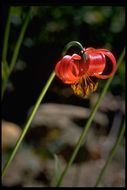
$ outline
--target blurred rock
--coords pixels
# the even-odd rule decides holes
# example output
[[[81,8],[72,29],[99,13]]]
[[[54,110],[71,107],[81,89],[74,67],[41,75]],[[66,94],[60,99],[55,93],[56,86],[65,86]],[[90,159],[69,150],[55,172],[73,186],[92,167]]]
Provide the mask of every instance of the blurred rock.
[[[105,97],[104,97],[99,109],[103,111],[109,111],[107,110],[116,111],[118,110],[121,111],[124,115],[125,111],[125,101],[121,98],[123,97],[118,96],[114,96],[110,93],[107,93]],[[92,107],[94,106],[99,96],[99,94],[95,93],[93,94],[92,94],[90,98],[91,106]]]
[[[77,141],[81,132],[81,127],[75,122],[76,118],[78,120],[84,120],[84,124],[82,125],[85,125],[85,119],[87,119],[89,117],[90,111],[88,108],[84,108],[79,106],[71,105],[64,105],[52,103],[45,103],[47,104],[42,104],[37,111],[37,112],[32,122],[32,127],[40,126],[43,125],[48,127],[49,128],[57,128],[61,130],[63,132],[60,132],[60,137],[64,143],[65,142],[74,145]],[[100,124],[98,125],[104,126],[108,124],[108,121],[107,116],[100,112],[97,112],[94,118],[94,122]]]
[[[30,184],[34,184],[35,182],[35,185],[39,182],[36,180],[35,179],[38,174],[43,171],[43,167],[44,167],[42,163],[40,158],[35,154],[34,153],[30,147],[28,147],[24,144],[22,144],[22,146],[18,152],[17,153],[14,159],[10,165],[8,169],[7,173],[3,179],[3,185],[7,187],[13,187],[17,185],[18,187],[20,183],[21,186],[24,186],[24,183],[26,186],[30,186]],[[44,185],[42,180],[41,186],[45,186]]]
[[[105,161],[104,159],[100,159],[98,160],[94,160],[88,161],[85,163],[76,164],[71,166],[65,176],[61,185],[61,187],[94,187],[95,184],[98,176],[101,170],[105,163]],[[101,182],[101,187],[124,187],[125,183],[125,169],[123,165],[121,165],[121,163],[122,162],[113,160],[111,164],[109,165],[105,174]],[[45,167],[51,172],[52,180],[54,176],[55,165],[53,161],[51,160],[50,160],[45,163]],[[61,158],[59,157],[61,165],[61,171],[63,171],[66,165],[65,164]],[[53,186],[54,186],[53,182],[52,185]]]
[[[19,126],[11,122],[3,121],[2,122],[2,150],[5,151],[6,149],[14,146],[17,140],[20,135],[22,130],[21,129]]]

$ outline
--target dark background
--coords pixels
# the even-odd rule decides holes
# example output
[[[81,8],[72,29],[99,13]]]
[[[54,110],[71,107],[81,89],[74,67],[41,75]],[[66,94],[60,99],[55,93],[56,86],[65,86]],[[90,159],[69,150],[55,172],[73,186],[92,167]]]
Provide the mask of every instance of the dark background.
[[[34,10],[23,41],[15,68],[10,77],[2,105],[3,107],[3,119],[22,124],[25,122],[28,110],[35,102],[41,91],[50,74],[61,57],[61,53],[65,45],[69,42],[75,40],[79,41],[84,47],[107,48],[114,54],[117,60],[125,45],[125,8],[121,6],[33,6]],[[8,56],[7,61],[9,62],[14,51],[15,45],[17,39],[26,15],[30,7],[18,6],[13,9],[11,20],[11,28],[9,38]],[[61,89],[69,87],[61,83],[56,77],[44,99],[43,102],[51,102],[75,104],[88,106],[89,104],[88,100],[81,101],[82,99],[72,94],[68,97],[61,94]],[[122,71],[117,74],[116,78],[110,89],[113,93],[124,97],[124,88],[123,90],[124,77],[123,72],[124,68],[121,68]],[[2,40],[3,36],[9,7],[4,6],[2,10]],[[99,91],[104,80],[100,85]]]

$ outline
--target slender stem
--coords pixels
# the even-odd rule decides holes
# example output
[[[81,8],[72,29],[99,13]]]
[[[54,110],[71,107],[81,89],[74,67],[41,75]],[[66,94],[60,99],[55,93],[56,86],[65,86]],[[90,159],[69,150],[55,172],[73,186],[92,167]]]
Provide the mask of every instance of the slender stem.
[[[125,122],[124,120],[123,126],[122,126],[120,134],[112,148],[105,163],[105,164],[102,169],[98,177],[96,182],[95,187],[98,187],[101,181],[101,180],[105,173],[108,166],[112,160],[113,157],[116,151],[118,146],[119,146],[120,143],[123,138],[125,130]]]
[[[77,46],[80,50],[84,50],[83,46],[78,42],[76,41],[72,41],[68,43],[65,47],[63,51],[62,56],[64,56],[70,47],[75,46]]]
[[[6,25],[4,38],[3,45],[2,59],[3,64],[6,64],[6,58],[8,46],[8,42],[10,29],[10,17],[11,9],[10,7],[9,12]]]
[[[6,163],[2,173],[2,177],[4,177],[4,175],[5,175],[8,168],[17,152],[17,149],[18,151],[20,145],[23,140],[23,139],[29,128],[31,123],[38,108],[46,93],[49,87],[55,76],[55,72],[53,71],[50,76],[45,85],[44,88],[43,88],[41,93],[37,100],[32,112],[31,113],[25,126],[15,146],[10,157]]]
[[[60,176],[57,182],[56,187],[59,187],[61,184],[63,179],[69,168],[73,162],[77,154],[82,143],[85,138],[90,127],[92,121],[96,112],[97,112],[97,108],[98,109],[103,98],[106,93],[109,86],[113,78],[112,76],[110,79],[108,79],[104,87],[102,92],[99,97],[94,107],[91,112],[88,120],[81,134],[74,150],[74,151],[71,156],[69,161],[66,166],[63,172]],[[122,63],[122,59],[123,59],[125,53],[125,49],[124,49],[118,61],[117,67],[118,69],[118,66]]]
[[[17,141],[17,142],[13,150],[11,155],[5,165],[3,169],[2,176],[3,178],[4,176],[5,175],[7,170],[15,155],[22,141],[25,136],[25,135],[29,128],[35,114],[38,108],[46,93],[49,87],[55,76],[55,71],[53,71],[50,76],[41,93],[36,103],[30,116],[29,117],[27,122],[25,126],[23,131],[22,131],[21,135]],[[21,45],[20,43],[21,43],[21,39],[22,39],[24,38],[22,37],[24,36],[20,35],[21,38],[20,40],[17,41],[19,42],[17,46],[17,51],[19,50],[19,46]],[[10,69],[11,70],[16,59],[16,58],[17,57],[13,56],[11,64],[12,65]],[[64,51],[63,55],[67,53],[66,52],[69,47],[70,46],[66,46]],[[28,18],[30,17],[27,17],[26,21],[27,20],[28,23]],[[71,45],[72,47],[72,43],[70,43]],[[77,41],[76,43],[78,43]]]
[[[12,71],[18,56],[21,45],[26,31],[27,27],[31,17],[31,8],[28,13],[24,23],[22,27],[22,29],[20,33],[19,37],[16,44],[15,50],[13,54],[9,69],[9,73],[13,72]]]
[[[11,12],[11,8],[9,8],[9,11],[7,20],[5,30],[5,32],[3,44],[2,59],[2,95],[5,88],[5,84],[4,80],[5,81],[8,74],[8,66],[6,58],[7,54],[8,44],[9,35],[10,29],[10,24]]]
[[[21,45],[25,34],[25,32],[27,28],[28,24],[30,20],[31,13],[31,9],[30,9],[23,25],[18,39],[16,45],[13,55],[11,61],[10,65],[8,69],[8,73],[5,80],[3,81],[2,88],[2,99],[6,88],[6,86],[7,82],[10,75],[13,69],[17,59]]]

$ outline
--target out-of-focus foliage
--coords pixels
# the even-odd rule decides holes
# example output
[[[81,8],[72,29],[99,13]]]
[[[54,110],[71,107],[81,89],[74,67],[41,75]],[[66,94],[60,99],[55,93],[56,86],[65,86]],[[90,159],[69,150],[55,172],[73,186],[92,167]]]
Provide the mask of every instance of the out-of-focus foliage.
[[[124,32],[125,22],[125,7],[111,6],[41,6],[37,7],[32,7],[32,13],[31,17],[34,16],[30,27],[32,28],[31,32],[29,35],[32,39],[39,43],[45,42],[46,43],[58,43],[64,45],[69,41],[74,40],[74,39],[82,42],[85,46],[88,44],[92,44],[90,45],[97,44],[99,40],[98,46],[101,45],[109,47],[113,46],[112,42],[117,39],[114,38],[120,33]],[[22,22],[23,18],[27,11],[28,11],[29,7],[13,7],[12,11],[12,15],[11,22],[16,25]],[[118,40],[119,43],[119,39]]]
[[[125,24],[125,12],[124,7],[100,6],[58,6],[54,7],[50,6],[45,6],[47,7],[39,7],[37,16],[39,17],[38,20],[40,19],[41,24],[38,29],[39,29],[39,33],[38,32],[37,27],[35,32],[39,34],[33,36],[36,40],[38,43],[45,42],[56,43],[64,45],[65,44],[69,41],[73,40],[77,40],[81,42],[86,46],[90,45],[93,46],[94,44],[98,46],[104,46],[107,48],[115,48],[113,43],[116,39],[118,34],[119,34],[123,31]],[[119,39],[117,39],[118,41],[119,43]],[[121,47],[117,47],[118,49]]]

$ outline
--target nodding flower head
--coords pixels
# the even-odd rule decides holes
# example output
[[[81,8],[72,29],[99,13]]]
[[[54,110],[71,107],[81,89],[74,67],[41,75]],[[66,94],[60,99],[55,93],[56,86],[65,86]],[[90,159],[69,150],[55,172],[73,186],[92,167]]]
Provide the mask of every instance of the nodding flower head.
[[[81,55],[75,54],[71,55],[66,55],[56,64],[55,71],[57,76],[66,84],[71,84],[71,86],[75,94],[83,96],[87,96],[90,92],[94,92],[97,88],[98,84],[98,79],[107,79],[112,76],[115,72],[116,68],[116,62],[115,58],[111,52],[105,49],[95,49],[91,47],[81,51]]]

